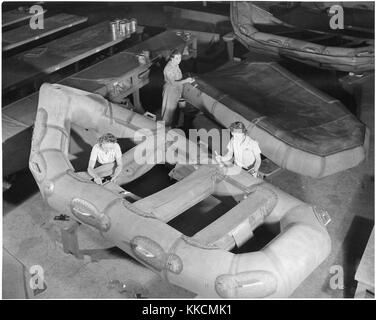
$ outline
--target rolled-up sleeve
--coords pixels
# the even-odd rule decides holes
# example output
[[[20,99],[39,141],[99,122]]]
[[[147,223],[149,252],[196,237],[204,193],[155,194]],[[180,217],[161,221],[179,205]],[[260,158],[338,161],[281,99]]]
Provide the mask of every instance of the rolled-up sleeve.
[[[90,163],[95,164],[98,156],[98,150],[97,145],[94,145],[91,151],[89,162]]]
[[[258,154],[256,153],[261,154],[261,152],[258,142],[254,141],[253,144],[253,150],[256,154]]]
[[[122,154],[121,149],[119,145],[120,144],[116,144],[115,151],[115,159],[120,159],[122,158]]]

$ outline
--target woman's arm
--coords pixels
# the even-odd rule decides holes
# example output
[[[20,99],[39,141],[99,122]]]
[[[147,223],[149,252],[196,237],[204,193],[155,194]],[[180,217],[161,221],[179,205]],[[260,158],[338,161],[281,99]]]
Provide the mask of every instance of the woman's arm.
[[[175,83],[181,84],[190,83],[194,82],[194,79],[190,77],[188,77],[188,78],[180,80],[175,80]]]
[[[176,80],[175,77],[175,73],[173,71],[164,69],[166,70],[164,71],[165,77],[169,83],[174,84],[181,84],[190,83],[194,82],[194,79],[190,77],[186,78],[187,79]]]
[[[120,156],[121,157],[116,157],[116,166],[114,174],[111,180],[111,181],[115,181],[118,176],[119,176],[121,172],[123,167],[122,162],[122,157]]]
[[[116,167],[113,175],[111,181],[113,181],[114,182],[120,174],[122,170],[123,167],[122,162],[122,155],[120,145],[116,144],[115,147],[115,153]]]
[[[94,169],[95,163],[94,161],[94,165],[90,160],[89,165],[87,171],[89,175],[93,178],[95,183],[100,184],[102,184],[102,180],[101,177],[99,177],[96,173]]]
[[[95,146],[94,146],[91,152],[90,158],[87,170],[88,174],[92,177],[97,184],[102,184],[102,180],[101,177],[98,176],[94,169],[96,162],[97,158],[97,154]]]
[[[233,146],[232,141],[231,139],[227,147],[228,151],[224,156],[219,156],[221,161],[223,162],[227,162],[231,160],[233,157]]]
[[[261,164],[261,158],[260,153],[253,151],[255,158],[255,162],[254,169],[257,173],[258,172]]]

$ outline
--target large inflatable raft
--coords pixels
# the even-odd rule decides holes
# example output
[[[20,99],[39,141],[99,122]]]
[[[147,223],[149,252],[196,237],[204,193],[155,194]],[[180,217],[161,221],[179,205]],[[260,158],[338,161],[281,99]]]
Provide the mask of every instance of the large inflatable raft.
[[[40,90],[38,108],[33,135],[29,166],[44,199],[52,208],[96,229],[108,240],[171,283],[185,288],[202,297],[249,298],[288,297],[312,271],[323,262],[330,252],[331,242],[325,226],[328,221],[328,216],[325,210],[304,203],[267,183],[253,177],[244,171],[232,176],[227,174],[231,168],[222,168],[215,164],[200,164],[196,153],[192,156],[184,151],[197,145],[187,140],[176,131],[167,131],[166,140],[158,138],[155,146],[145,150],[145,159],[152,157],[165,145],[166,149],[166,161],[178,163],[170,175],[179,181],[169,187],[142,199],[128,194],[119,186],[112,184],[98,185],[90,181],[86,172],[76,172],[68,159],[69,140],[71,128],[85,139],[94,138],[109,131],[118,137],[132,139],[138,144],[123,154],[124,170],[119,179],[121,184],[131,181],[150,170],[154,163],[139,165],[135,154],[143,144],[155,138],[158,127],[157,123],[143,116],[109,102],[99,95],[59,85],[44,84]],[[231,196],[239,202],[232,209],[191,237],[186,236],[166,223],[210,195],[217,196]],[[280,222],[280,234],[259,251],[239,254],[234,254],[230,250],[241,245],[252,237],[254,229],[263,224],[274,224]],[[107,175],[113,168],[107,165],[96,168],[99,174]],[[201,163],[208,159],[208,155],[202,150],[199,158]],[[178,155],[173,161],[167,156]]]
[[[300,174],[318,178],[327,176],[356,166],[365,159],[367,153],[369,140],[369,130],[337,100],[323,93],[286,70],[277,63],[245,61],[237,64],[229,64],[214,71],[200,76],[196,78],[196,86],[188,85],[184,87],[183,96],[194,106],[202,110],[211,116],[222,126],[227,127],[234,121],[241,121],[246,125],[249,135],[258,142],[263,154],[281,167]]]
[[[293,10],[299,10],[298,14],[294,14],[293,19],[288,19],[289,15],[280,15],[284,22],[271,13],[277,2],[245,2],[233,1],[231,5],[231,21],[237,39],[251,51],[260,50],[269,54],[279,55],[322,68],[351,72],[361,72],[374,69],[374,36],[372,28],[372,33],[353,30],[330,30],[329,20],[325,11],[314,14],[314,18],[310,17],[306,18],[318,23],[323,14],[327,19],[327,31],[311,29],[304,20],[308,13],[305,7],[294,7]],[[298,27],[290,23],[298,20],[302,21],[303,27]],[[349,15],[343,19],[347,22]],[[373,15],[371,15],[371,21],[373,25]]]

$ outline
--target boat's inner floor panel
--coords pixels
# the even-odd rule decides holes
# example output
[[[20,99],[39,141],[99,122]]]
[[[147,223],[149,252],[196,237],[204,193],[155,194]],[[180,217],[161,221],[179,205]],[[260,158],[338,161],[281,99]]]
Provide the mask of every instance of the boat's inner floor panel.
[[[316,155],[325,156],[363,145],[365,132],[365,126],[354,117],[338,100],[332,99],[317,91],[307,84],[295,77],[277,64],[271,63],[254,63],[246,61],[238,64],[232,64],[201,76],[199,82],[199,89],[250,121],[257,121],[257,125],[286,143],[300,149]],[[304,105],[300,101],[305,101]]]

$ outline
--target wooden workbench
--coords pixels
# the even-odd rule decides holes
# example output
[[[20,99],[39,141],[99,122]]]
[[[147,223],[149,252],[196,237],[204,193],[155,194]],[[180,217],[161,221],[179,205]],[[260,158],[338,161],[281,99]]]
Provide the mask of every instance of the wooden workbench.
[[[16,48],[20,46],[40,39],[46,37],[55,33],[72,27],[83,23],[87,21],[87,17],[81,17],[79,16],[61,13],[48,18],[44,19],[44,29],[31,29],[28,24],[11,30],[3,33],[2,36],[2,51],[4,52]]]
[[[179,31],[175,30],[170,30],[164,32],[141,43],[127,50],[128,52],[137,53],[141,52],[144,50],[150,51],[151,58],[160,57],[168,58],[172,50],[176,49],[183,53],[185,47],[187,47],[189,54],[182,58],[197,58],[197,38],[192,34],[188,40],[184,34],[178,35]]]
[[[99,63],[69,77],[59,83],[91,92],[95,92],[107,97],[115,94],[116,95],[111,97],[115,100],[130,94],[134,94],[134,101],[136,105],[139,100],[139,89],[143,86],[148,83],[148,71],[151,64],[150,60],[146,65],[139,64],[136,54],[149,49],[152,59],[164,56],[168,56],[171,51],[176,48],[182,50],[186,45],[195,47],[195,38],[192,38],[187,42],[173,32],[166,31],[109,58]],[[22,137],[22,141],[27,141],[28,145],[31,138],[31,127],[34,123],[38,104],[38,92],[24,98],[6,106],[2,110],[3,118],[2,122],[3,164],[9,164],[9,166],[3,165],[3,175],[5,176],[27,167],[28,166],[29,148],[24,148],[20,151],[17,147],[18,142],[16,137]],[[120,88],[117,98],[114,87]],[[130,83],[133,85],[129,87],[125,86]],[[12,154],[12,158],[7,156]],[[13,161],[17,158],[17,162]]]
[[[149,83],[148,71],[152,65],[152,61],[160,57],[168,57],[173,49],[177,49],[183,51],[184,47],[188,47],[189,57],[196,57],[197,47],[197,41],[193,35],[188,41],[182,37],[177,35],[175,31],[166,31],[162,33],[121,52],[107,59],[61,81],[61,84],[100,94],[113,102],[121,102],[122,99],[132,94],[134,105],[138,111],[142,113],[143,109],[140,102],[139,93],[139,89]],[[144,50],[149,51],[151,59],[144,64],[139,63],[138,57]]]
[[[103,22],[78,31],[57,39],[46,44],[18,54],[9,58],[3,60],[3,72],[2,85],[3,95],[31,81],[35,81],[37,76],[49,74],[55,72],[64,67],[74,64],[87,57],[94,54],[111,47],[129,38],[126,37],[113,36],[108,21]]]

